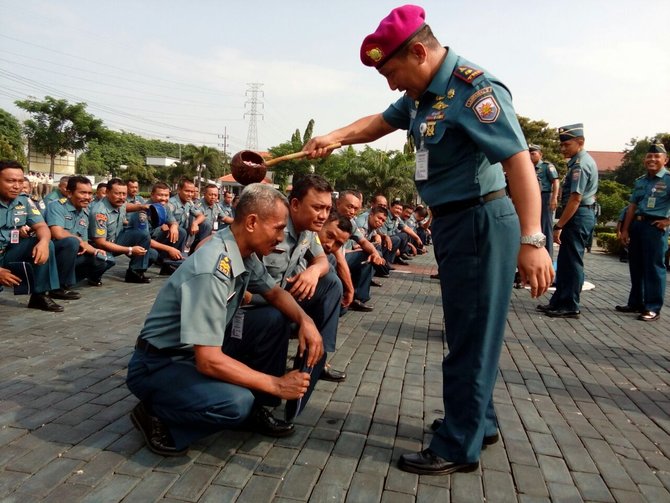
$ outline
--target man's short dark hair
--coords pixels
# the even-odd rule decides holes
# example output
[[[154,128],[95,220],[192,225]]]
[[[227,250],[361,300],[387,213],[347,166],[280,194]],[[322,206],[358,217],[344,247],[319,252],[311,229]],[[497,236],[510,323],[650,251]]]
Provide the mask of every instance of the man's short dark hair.
[[[21,171],[25,171],[22,165],[18,161],[12,160],[0,160],[0,172],[1,172],[6,169],[20,169]]]
[[[166,190],[170,190],[170,188],[166,183],[162,182],[157,182],[152,186],[151,193],[153,193],[159,189],[163,190],[168,189]]]
[[[90,180],[86,177],[81,175],[75,175],[68,178],[66,190],[71,193],[76,190],[77,184],[92,185]]]
[[[110,189],[114,186],[117,185],[123,186],[125,189],[126,185],[126,184],[122,179],[118,178],[111,178],[107,183],[107,188]]]
[[[215,184],[209,183],[204,187],[204,191],[208,190],[213,188],[217,190],[218,193],[218,188]]]
[[[350,195],[358,199],[361,199],[361,195],[360,191],[349,189],[342,191],[339,194],[338,199],[343,198],[349,195]]]
[[[183,188],[187,183],[190,184],[194,184],[194,183],[191,179],[184,177],[183,177],[179,180],[178,185],[178,189],[183,189]]]
[[[332,211],[327,219],[326,224],[333,221],[337,221],[337,227],[342,231],[347,233],[351,235],[353,232],[353,228],[351,220],[340,214],[334,211]]]
[[[380,213],[384,213],[386,216],[387,214],[387,209],[381,206],[375,206],[370,209],[370,215],[374,215]]]
[[[101,182],[97,185],[96,190],[101,190],[99,189],[105,188],[105,190],[108,186],[107,182]]]
[[[301,201],[306,195],[311,188],[317,192],[323,193],[326,192],[330,194],[333,190],[331,185],[323,176],[316,174],[311,174],[311,173],[302,176],[294,181],[293,187],[288,199],[290,201],[294,199]]]
[[[126,184],[131,183],[139,183],[137,178],[129,178],[126,180]]]

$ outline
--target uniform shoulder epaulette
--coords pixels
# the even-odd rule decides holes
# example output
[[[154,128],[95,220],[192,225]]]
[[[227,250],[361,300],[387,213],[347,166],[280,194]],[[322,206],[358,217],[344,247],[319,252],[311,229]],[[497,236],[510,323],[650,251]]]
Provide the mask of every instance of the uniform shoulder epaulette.
[[[478,69],[464,65],[456,67],[453,73],[454,76],[467,83],[471,83],[478,77],[484,73],[483,70]]]
[[[648,175],[644,174],[635,179],[635,181],[641,180],[647,177],[647,176]]]
[[[58,199],[59,203],[64,204],[67,200],[67,198],[65,197]]]

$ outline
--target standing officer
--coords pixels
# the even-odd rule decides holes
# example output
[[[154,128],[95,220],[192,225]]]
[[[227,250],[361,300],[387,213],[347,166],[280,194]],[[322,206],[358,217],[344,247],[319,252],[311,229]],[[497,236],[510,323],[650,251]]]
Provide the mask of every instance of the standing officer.
[[[47,207],[51,202],[67,197],[67,185],[69,177],[67,176],[62,176],[59,181],[57,188],[45,196],[43,200]]]
[[[666,280],[666,272],[664,257],[668,247],[668,227],[670,223],[670,174],[665,167],[668,157],[665,147],[659,140],[653,140],[644,161],[648,174],[636,180],[621,232],[621,241],[628,246],[631,287],[627,305],[616,306],[616,310],[622,312],[639,312],[638,320],[653,321],[659,319],[664,300]]]
[[[36,206],[32,202],[29,197],[21,194],[24,174],[22,165],[16,161],[0,160],[0,286],[15,287],[28,280],[12,273],[8,265],[13,262],[24,262],[29,264],[34,274],[34,284],[28,307],[53,312],[63,312],[63,307],[57,304],[49,297],[48,292],[59,288],[59,282],[54,248],[49,230]],[[27,225],[35,236],[23,236],[20,229]]]
[[[240,426],[277,438],[294,432],[293,424],[275,418],[265,406],[277,406],[283,400],[303,398],[310,382],[309,373],[297,371],[285,372],[290,326],[284,316],[299,326],[299,354],[307,353],[307,366],[314,366],[324,355],[321,337],[312,321],[289,294],[270,277],[259,258],[269,254],[283,239],[288,214],[286,198],[274,189],[261,184],[252,184],[244,189],[233,226],[214,235],[180,266],[160,291],[137,340],[135,351],[128,366],[127,386],[141,401],[131,412],[131,420],[143,435],[150,450],[161,455],[174,456],[185,454],[191,442],[223,429]],[[245,290],[261,294],[273,307],[271,317],[243,316],[239,310]]]
[[[558,221],[553,227],[553,241],[560,245],[557,262],[556,290],[552,296],[548,305],[541,305],[537,308],[548,316],[556,318],[578,318],[580,314],[580,295],[584,279],[583,264],[584,252],[595,223],[595,198],[598,188],[598,173],[596,163],[584,148],[584,137],[583,124],[579,123],[559,128],[560,151],[568,160],[568,170],[564,180],[561,192],[561,206],[563,210]]]
[[[120,178],[113,178],[107,184],[107,190],[106,197],[94,205],[89,212],[90,216],[89,236],[95,247],[106,251],[108,260],[115,256],[125,254],[131,259],[125,277],[126,283],[149,283],[150,279],[144,275],[149,263],[150,236],[147,229],[123,228],[127,221],[127,215],[125,209],[127,190],[126,184]]]
[[[398,129],[407,129],[418,147],[415,179],[421,198],[428,203],[434,216],[433,235],[439,266],[444,314],[449,352],[443,362],[443,394],[445,417],[427,449],[417,453],[401,455],[400,469],[421,474],[443,474],[477,468],[484,437],[497,434],[497,425],[492,399],[519,247],[518,262],[523,279],[530,282],[532,296],[541,295],[552,281],[553,273],[540,228],[540,192],[524,138],[511,103],[510,92],[496,78],[457,55],[451,48],[441,46],[426,23],[424,10],[417,6],[407,5],[393,10],[363,42],[360,53],[362,62],[377,69],[393,90],[401,90],[406,94],[381,114],[371,115],[321,137],[313,138],[304,148],[313,156],[327,156],[327,145],[335,141],[346,145],[373,141]],[[499,161],[507,173],[518,217],[510,200],[505,194],[505,181]],[[477,285],[463,291],[462,285]]]
[[[547,236],[552,236],[553,216],[557,206],[557,202],[559,187],[559,176],[557,170],[553,164],[543,160],[541,146],[532,144],[529,147],[530,157],[535,166],[536,174],[541,188],[542,206],[541,220],[542,232]],[[547,239],[546,247],[550,257],[553,257],[553,239]]]
[[[90,286],[102,286],[101,276],[114,265],[114,260],[107,260],[107,255],[105,251],[94,247],[88,242],[89,236],[89,213],[88,208],[93,196],[92,184],[88,178],[80,175],[69,177],[67,189],[69,195],[67,199],[62,198],[50,204],[45,216],[46,221],[50,229],[54,242],[59,270],[61,288],[73,285],[87,277]],[[69,252],[70,242],[74,242],[74,254]],[[69,250],[62,254],[63,249]],[[54,297],[53,290],[50,295]]]

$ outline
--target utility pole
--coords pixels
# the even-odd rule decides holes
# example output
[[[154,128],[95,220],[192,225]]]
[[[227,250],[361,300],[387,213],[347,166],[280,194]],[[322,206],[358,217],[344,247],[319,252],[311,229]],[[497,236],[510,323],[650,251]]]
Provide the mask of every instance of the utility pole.
[[[245,109],[248,103],[251,109],[243,114],[245,119],[248,115],[250,119],[246,143],[246,147],[251,150],[258,150],[257,116],[263,118],[263,114],[258,112],[258,104],[263,108],[263,102],[259,103],[259,97],[265,97],[263,92],[260,88],[264,85],[261,83],[246,83],[249,87],[244,95],[250,98],[245,103]]]
[[[218,139],[223,141],[221,142],[223,143],[218,143],[218,147],[222,147],[223,151],[223,155],[224,163],[226,167],[228,166],[227,147],[227,140],[229,137],[227,134],[227,127],[224,128],[224,133],[218,135]]]

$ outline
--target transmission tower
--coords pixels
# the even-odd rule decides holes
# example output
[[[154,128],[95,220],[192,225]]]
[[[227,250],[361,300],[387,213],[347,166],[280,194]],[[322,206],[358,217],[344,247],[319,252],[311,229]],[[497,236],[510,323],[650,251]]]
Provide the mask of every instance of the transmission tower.
[[[258,145],[257,118],[259,115],[263,120],[263,114],[258,112],[258,106],[263,107],[263,103],[259,101],[259,94],[261,98],[265,95],[260,88],[264,85],[261,83],[248,83],[248,88],[244,95],[248,97],[248,99],[245,103],[245,110],[248,104],[251,109],[243,114],[245,119],[248,115],[250,119],[246,143],[246,147],[251,150],[258,150]]]

